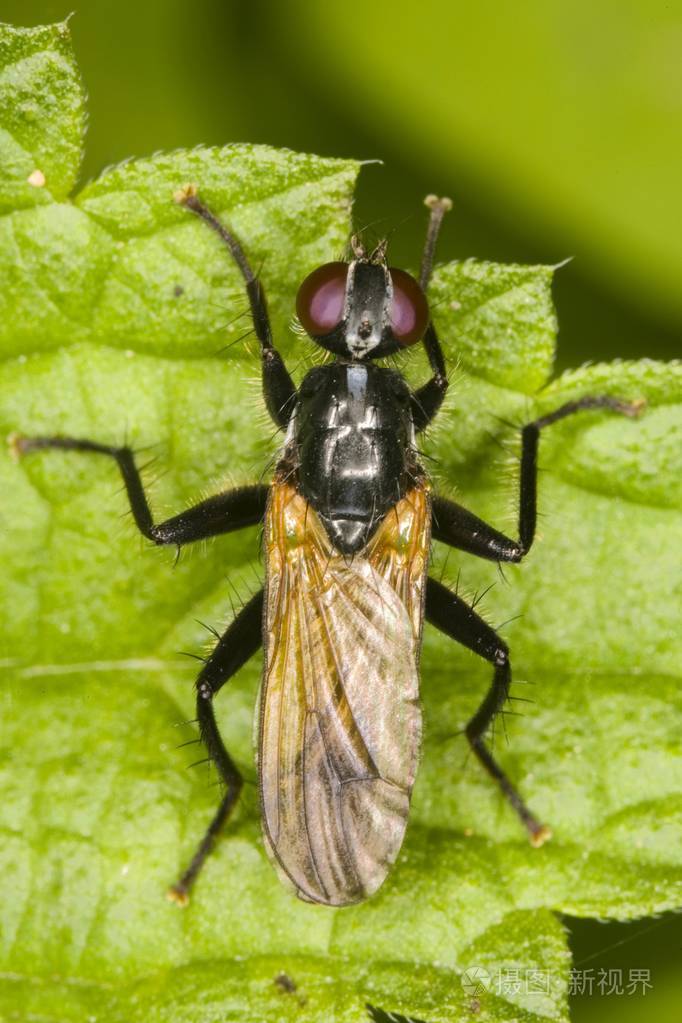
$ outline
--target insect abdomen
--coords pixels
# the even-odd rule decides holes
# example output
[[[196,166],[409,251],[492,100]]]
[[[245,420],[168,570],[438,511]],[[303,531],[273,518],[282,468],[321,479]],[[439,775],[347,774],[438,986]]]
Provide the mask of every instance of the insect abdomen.
[[[405,831],[421,736],[421,717],[418,698],[418,664],[429,539],[429,504],[426,490],[411,490],[379,526],[368,548],[349,562],[335,551],[316,513],[292,486],[274,483],[266,519],[267,585],[265,620],[265,663],[259,722],[259,769],[265,843],[280,874],[305,900],[337,906],[359,901],[378,889],[399,852]]]

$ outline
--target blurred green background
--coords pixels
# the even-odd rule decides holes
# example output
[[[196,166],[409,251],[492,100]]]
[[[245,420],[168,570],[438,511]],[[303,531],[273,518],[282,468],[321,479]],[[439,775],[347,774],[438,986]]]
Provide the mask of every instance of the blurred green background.
[[[357,224],[391,236],[392,263],[417,265],[425,218],[421,200],[428,191],[451,195],[456,206],[444,229],[440,252],[443,259],[470,255],[504,261],[556,263],[574,257],[558,274],[555,292],[561,327],[558,367],[617,357],[673,357],[681,355],[682,299],[682,3],[656,0],[516,0],[479,4],[448,0],[342,2],[239,0],[80,0],[71,27],[89,95],[90,122],[83,180],[125,157],[178,147],[241,141],[261,142],[324,154],[384,161],[364,169],[356,209]],[[569,922],[576,962],[592,969],[651,968],[653,988],[644,998],[596,995],[574,999],[575,1020],[678,1019],[682,925],[677,919],[624,925]],[[70,0],[0,0],[0,20],[31,25],[60,20],[70,11]]]

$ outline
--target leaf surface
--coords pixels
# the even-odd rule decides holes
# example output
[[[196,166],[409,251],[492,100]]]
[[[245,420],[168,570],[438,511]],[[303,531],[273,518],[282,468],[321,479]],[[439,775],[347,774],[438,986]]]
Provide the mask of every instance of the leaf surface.
[[[494,625],[515,618],[502,632],[511,647],[518,695],[536,700],[495,735],[498,756],[555,838],[533,851],[498,792],[466,750],[461,731],[489,684],[489,667],[427,628],[422,670],[426,737],[408,837],[398,865],[380,893],[366,904],[338,911],[299,903],[280,886],[261,846],[251,733],[261,660],[254,657],[217,701],[221,729],[248,782],[238,810],[203,872],[187,911],[168,904],[163,893],[189,858],[219,796],[213,773],[186,767],[202,756],[192,720],[194,666],[177,651],[203,652],[211,638],[199,621],[221,628],[262,579],[257,529],[189,549],[173,569],[173,554],[141,543],[128,519],[115,467],[103,458],[44,451],[18,463],[0,454],[0,534],[3,682],[0,712],[0,1013],[53,1020],[162,1021],[367,1020],[366,1004],[433,1023],[455,1019],[504,1020],[565,1019],[569,953],[556,911],[625,919],[680,906],[681,707],[676,640],[680,579],[680,367],[647,363],[587,367],[548,383],[556,330],[548,267],[505,267],[468,261],[439,268],[433,283],[434,313],[454,372],[446,407],[424,443],[436,486],[513,533],[516,477],[499,445],[514,447],[515,424],[589,391],[647,398],[648,410],[638,422],[594,412],[552,427],[541,442],[540,537],[526,564],[505,569],[506,585],[492,565],[434,548],[434,570],[472,594],[499,580],[480,607]],[[309,346],[288,330],[296,287],[308,271],[344,250],[357,164],[245,145],[162,155],[109,170],[70,201],[58,193],[30,209],[17,192],[0,224],[0,273],[11,282],[1,295],[0,427],[4,433],[61,433],[148,448],[139,460],[158,459],[145,472],[157,521],[222,485],[265,477],[277,444],[259,397],[257,353],[249,340],[231,345],[249,325],[237,275],[216,238],[171,199],[188,180],[233,224],[263,276],[278,342],[298,380],[310,361]],[[72,124],[73,106],[56,104],[36,145],[61,159],[55,139]],[[62,28],[34,31],[49,45],[78,81]],[[462,981],[478,966],[489,978],[476,996]],[[424,361],[405,366],[411,378],[424,379]],[[521,990],[504,980],[521,970]]]

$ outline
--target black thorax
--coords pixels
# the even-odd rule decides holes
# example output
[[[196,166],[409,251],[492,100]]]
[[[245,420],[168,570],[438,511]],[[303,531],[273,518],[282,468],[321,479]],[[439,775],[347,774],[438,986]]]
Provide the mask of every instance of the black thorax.
[[[297,465],[298,488],[318,513],[335,547],[344,554],[352,554],[363,547],[384,515],[404,494],[417,469],[414,457],[412,420],[409,387],[398,373],[369,363],[336,362],[330,365],[315,368],[306,375],[299,392],[289,450]]]

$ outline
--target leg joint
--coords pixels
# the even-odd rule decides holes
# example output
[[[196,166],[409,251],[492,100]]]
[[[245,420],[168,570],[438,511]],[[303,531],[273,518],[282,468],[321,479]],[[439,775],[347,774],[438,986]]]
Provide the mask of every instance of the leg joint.
[[[519,542],[509,547],[505,552],[504,561],[508,563],[517,563],[521,562],[528,552],[528,548]]]
[[[478,726],[478,722],[472,718],[465,727],[465,736],[472,747],[474,747],[481,742],[481,735]]]
[[[212,686],[200,676],[197,680],[196,687],[198,702],[204,701],[205,702],[211,703],[214,695]]]
[[[500,668],[509,667],[510,663],[509,651],[508,646],[498,639],[498,645],[494,652],[492,660],[496,668]]]
[[[123,463],[134,466],[134,453],[132,449],[126,445],[120,446],[108,445],[102,445],[101,449],[103,453],[110,454],[119,464]]]
[[[149,530],[149,539],[158,546],[168,545],[176,542],[177,528],[175,531],[165,523],[161,523],[152,525]]]

